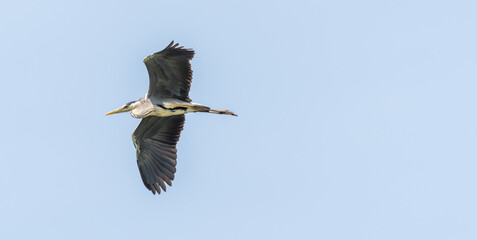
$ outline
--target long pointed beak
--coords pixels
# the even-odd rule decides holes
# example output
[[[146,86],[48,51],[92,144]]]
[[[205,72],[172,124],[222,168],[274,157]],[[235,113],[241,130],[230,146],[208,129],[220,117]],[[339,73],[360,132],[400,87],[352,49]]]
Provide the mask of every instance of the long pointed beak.
[[[122,109],[118,109],[113,111],[112,111],[105,114],[105,115],[109,115],[123,112],[120,110]]]

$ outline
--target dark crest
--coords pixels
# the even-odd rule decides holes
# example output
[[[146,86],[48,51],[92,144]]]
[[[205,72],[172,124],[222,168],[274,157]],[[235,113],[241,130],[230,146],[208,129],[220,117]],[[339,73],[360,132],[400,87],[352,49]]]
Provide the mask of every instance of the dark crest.
[[[138,101],[131,101],[127,103],[124,105],[129,106],[134,103]]]

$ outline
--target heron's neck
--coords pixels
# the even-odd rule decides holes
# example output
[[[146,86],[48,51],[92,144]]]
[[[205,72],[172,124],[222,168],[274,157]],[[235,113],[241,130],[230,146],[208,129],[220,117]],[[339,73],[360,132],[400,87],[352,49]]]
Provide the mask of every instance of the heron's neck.
[[[135,102],[130,105],[130,115],[136,118],[142,118],[146,117],[149,112],[148,111],[148,104],[142,101],[142,99]]]

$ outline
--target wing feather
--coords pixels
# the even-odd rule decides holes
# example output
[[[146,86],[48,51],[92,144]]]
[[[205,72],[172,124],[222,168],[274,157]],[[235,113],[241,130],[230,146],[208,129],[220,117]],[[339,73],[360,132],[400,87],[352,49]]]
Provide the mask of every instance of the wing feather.
[[[187,49],[172,42],[163,50],[153,54],[145,58],[144,61],[149,74],[149,87],[148,96],[153,102],[157,100],[168,98],[174,98],[189,102],[190,102],[189,94],[192,77],[192,73],[190,61],[194,56],[195,52],[191,49]]]
[[[174,115],[176,116],[162,117],[151,116],[142,119],[139,125],[133,133],[133,141],[136,148],[137,158],[137,164],[145,187],[154,193],[160,193],[161,189],[166,192],[166,184],[171,186],[176,171],[177,157],[177,152],[176,145],[178,141],[185,122],[185,115]]]

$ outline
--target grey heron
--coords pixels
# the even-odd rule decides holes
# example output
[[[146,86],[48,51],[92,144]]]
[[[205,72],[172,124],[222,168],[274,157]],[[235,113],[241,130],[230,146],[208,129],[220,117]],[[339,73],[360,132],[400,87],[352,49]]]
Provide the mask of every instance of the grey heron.
[[[178,141],[185,122],[185,113],[202,112],[238,116],[229,110],[215,110],[197,103],[193,103],[189,97],[189,93],[192,77],[192,72],[190,62],[195,53],[192,49],[187,49],[172,41],[166,48],[145,58],[144,62],[149,73],[149,89],[146,95],[138,100],[129,102],[117,109],[104,115],[126,112],[130,112],[133,118],[142,118],[140,123],[132,135],[133,142],[136,149],[137,163],[143,183],[154,194],[161,194],[161,189],[166,192],[166,184],[171,186],[176,171],[177,155],[176,145]]]

